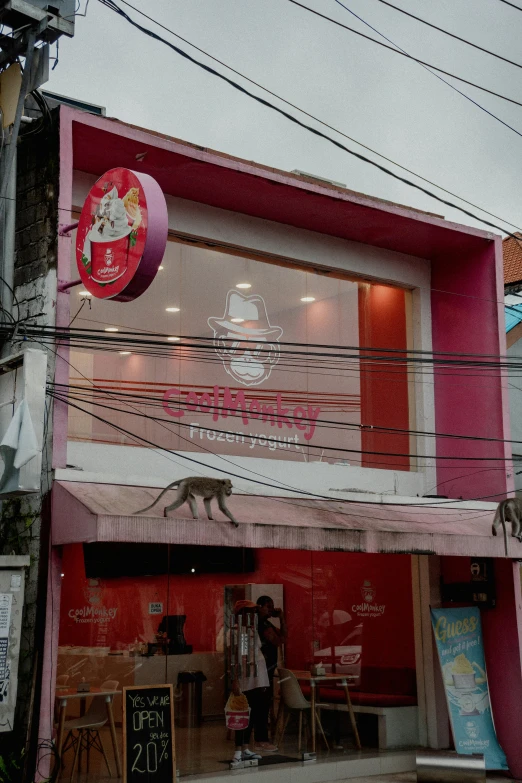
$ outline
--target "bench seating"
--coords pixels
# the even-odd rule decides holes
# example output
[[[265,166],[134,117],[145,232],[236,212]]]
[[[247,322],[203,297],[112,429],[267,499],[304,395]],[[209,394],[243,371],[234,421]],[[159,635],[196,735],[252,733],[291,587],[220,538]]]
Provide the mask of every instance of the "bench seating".
[[[416,673],[414,669],[398,667],[377,667],[370,666],[362,668],[359,686],[350,689],[350,696],[355,713],[375,715],[377,720],[378,738],[378,746],[380,750],[413,746],[418,745],[418,724],[416,688]],[[324,709],[347,712],[344,689],[339,686],[319,688],[319,697]],[[307,686],[302,686],[303,693],[309,697],[311,689]]]

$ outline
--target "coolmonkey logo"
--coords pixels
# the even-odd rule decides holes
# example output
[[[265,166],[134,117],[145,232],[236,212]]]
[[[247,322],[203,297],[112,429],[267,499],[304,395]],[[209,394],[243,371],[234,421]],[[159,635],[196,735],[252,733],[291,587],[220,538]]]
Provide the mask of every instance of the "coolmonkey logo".
[[[363,601],[363,603],[352,605],[352,611],[359,617],[380,617],[384,614],[386,606],[385,604],[380,605],[375,602],[376,594],[376,590],[370,580],[365,580],[361,588],[361,594]]]
[[[260,384],[269,378],[272,370],[279,360],[280,354],[279,340],[283,332],[283,328],[269,324],[265,300],[259,295],[246,296],[232,289],[227,295],[224,316],[220,318],[212,317],[207,320],[214,333],[214,345],[227,373],[244,386],[254,386]]]

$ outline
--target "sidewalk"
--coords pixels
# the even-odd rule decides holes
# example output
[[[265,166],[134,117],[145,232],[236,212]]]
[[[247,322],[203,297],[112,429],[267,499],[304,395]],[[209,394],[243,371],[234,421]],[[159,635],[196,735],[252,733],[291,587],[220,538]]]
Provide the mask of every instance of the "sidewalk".
[[[366,777],[350,779],[349,781],[339,781],[339,783],[416,783],[417,779],[415,772],[411,772],[394,775],[390,775]],[[516,781],[508,776],[497,773],[491,773],[487,775],[487,783],[507,783],[507,781],[511,781],[511,783],[522,783],[522,781]]]

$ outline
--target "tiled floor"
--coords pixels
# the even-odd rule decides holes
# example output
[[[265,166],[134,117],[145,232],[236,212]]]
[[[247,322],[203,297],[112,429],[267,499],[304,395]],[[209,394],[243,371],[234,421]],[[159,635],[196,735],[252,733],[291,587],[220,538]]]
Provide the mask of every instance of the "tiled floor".
[[[280,764],[234,771],[233,775],[255,772],[265,783],[276,783],[281,774],[287,781],[289,776],[295,778],[295,783],[318,783],[345,778],[352,774],[378,774],[382,771],[393,772],[411,768],[411,760],[405,765],[405,754],[380,754],[374,747],[361,752],[354,749],[349,739],[343,738],[344,747],[328,751],[319,742],[317,750],[317,762],[302,764],[297,748],[297,738],[295,733],[288,733],[278,752],[293,759],[293,763]],[[176,728],[176,765],[182,777],[198,776],[207,779],[221,773],[229,773],[228,763],[234,752],[233,738],[227,740],[227,733],[223,722],[209,722],[196,729]],[[77,783],[109,783],[107,769],[101,754],[91,751],[89,772],[86,771],[86,758],[83,754],[81,773],[74,776]],[[100,732],[113,774],[115,774],[114,756],[108,727],[103,727]],[[69,780],[73,761],[73,754],[70,750],[65,756],[65,766],[61,777],[63,781]],[[121,728],[117,733],[121,756]],[[352,762],[356,763],[356,770],[352,771]],[[385,758],[387,762],[386,767],[381,766]]]
[[[416,773],[412,772],[395,775],[387,775],[350,779],[349,783],[416,783]],[[508,779],[512,783],[521,783],[521,781],[516,781],[508,776],[504,776],[496,774],[488,774],[487,779],[488,783],[507,783]],[[338,781],[338,783],[345,783],[345,781]]]
[[[328,781],[356,783],[416,783],[416,773],[403,771],[414,769],[415,751],[402,751],[379,753],[374,747],[358,752],[344,738],[345,748],[327,751],[320,745],[317,750],[317,761],[303,765],[299,760],[296,734],[289,734],[280,748],[280,753],[295,758],[295,763],[279,764],[230,772],[227,763],[232,757],[234,749],[233,740],[228,740],[224,724],[220,722],[210,722],[197,729],[176,728],[176,766],[189,783],[219,783],[222,772],[234,777],[248,775],[250,780],[254,774],[258,779],[257,783],[324,783]],[[86,769],[86,758],[82,759],[82,772],[75,777],[75,783],[114,783],[115,777],[109,778],[102,756],[98,753],[91,752],[89,773]],[[115,774],[113,753],[109,730],[106,726],[100,732],[108,755],[113,775]],[[70,751],[66,756],[61,781],[69,781],[73,756]],[[488,775],[488,783],[518,783],[508,776]],[[121,730],[118,730],[118,739],[121,755]]]

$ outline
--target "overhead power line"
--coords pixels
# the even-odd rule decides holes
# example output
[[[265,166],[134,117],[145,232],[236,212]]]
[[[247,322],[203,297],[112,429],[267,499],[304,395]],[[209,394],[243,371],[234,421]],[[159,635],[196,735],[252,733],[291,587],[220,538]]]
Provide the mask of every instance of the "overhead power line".
[[[508,1],[510,0],[500,0],[500,1],[517,10],[522,11],[522,7],[519,6],[511,2]]]
[[[99,416],[72,402],[62,395],[58,394],[54,391],[48,390],[48,394],[59,401],[84,413],[88,414],[93,418],[134,439],[149,447],[170,453],[180,458],[209,468],[208,464],[171,449],[163,447],[157,443],[130,431],[105,418]],[[330,501],[376,506],[375,502],[360,500],[354,501],[310,492],[300,488],[291,487],[292,490],[313,498]],[[261,481],[217,468],[213,468],[222,473],[257,484],[277,489],[282,488],[274,485],[273,480],[266,477],[267,481]],[[433,501],[427,508],[441,508],[451,512],[453,509],[443,507],[469,501],[463,500],[448,500]],[[414,503],[393,503],[394,506],[400,507],[403,512],[406,508],[426,509],[428,504]],[[468,500],[478,501],[493,497],[492,494]],[[476,509],[469,509],[469,513],[476,512]],[[497,493],[502,496],[506,493]]]
[[[450,37],[487,54],[514,66],[522,69],[522,64],[518,63],[489,50],[483,47],[433,24],[424,19],[413,14],[385,0],[377,0],[381,3],[393,9]]]
[[[244,74],[172,30],[130,3],[126,0],[119,0],[124,4],[148,20],[209,58],[256,87],[271,95],[292,108],[361,147],[408,173],[450,195],[496,219],[522,231],[521,227],[491,212],[426,178],[394,160],[373,149],[319,118],[257,82]],[[380,41],[374,41],[380,45]]]
[[[512,237],[518,242],[518,237],[514,234],[499,226],[483,219],[471,212],[437,195],[423,187],[401,176],[363,155],[352,150],[341,143],[313,127],[308,125],[287,112],[248,90],[213,68],[197,60],[186,52],[152,31],[144,27],[130,17],[111,0],[97,0],[102,4],[119,15],[137,29],[146,35],[164,44],[181,56],[209,73],[224,81],[237,90],[263,105],[275,111],[297,125],[319,137],[325,139],[335,146],[356,158],[373,166],[397,180],[414,188],[443,204],[457,210],[471,218],[500,232],[505,233]]]
[[[436,69],[424,62],[418,61],[420,65],[434,76],[460,95],[516,134],[522,137],[522,133],[489,110],[465,93],[460,90],[452,84],[441,77],[436,71],[441,72],[440,69]],[[333,0],[345,10],[398,49],[402,53],[410,57],[408,53],[388,38],[382,33],[345,5],[339,0]],[[451,76],[453,74],[445,74]]]
[[[317,16],[384,48],[392,52],[405,57],[427,68],[455,79],[461,82],[485,92],[517,105],[521,105],[520,102],[465,79],[431,64],[414,57],[402,49],[392,42],[393,46],[390,46],[367,35],[309,7],[296,0],[288,0],[293,4],[302,8]],[[468,96],[463,93],[459,93],[501,122],[504,122],[498,118]],[[355,14],[353,15],[380,35],[382,34]],[[347,7],[339,3],[343,8],[353,14]],[[456,90],[454,86],[442,80],[451,87]]]
[[[433,431],[414,430],[377,425],[362,424],[317,418],[313,420],[317,430],[326,429],[330,430],[359,432],[366,431],[393,436],[398,435],[412,435],[462,441],[497,443],[509,443],[522,445],[522,441],[499,438],[453,434]],[[158,395],[142,394],[115,390],[98,386],[93,388],[83,385],[48,382],[48,387],[59,393],[63,393],[80,401],[91,404],[93,400],[105,398],[105,402],[122,403],[134,402],[144,408],[163,408],[163,401]],[[388,452],[383,456],[397,456],[401,457],[414,456],[419,459],[431,460],[438,458],[434,455],[421,455],[393,454]],[[220,410],[234,417],[241,417],[237,409],[220,405]],[[269,413],[270,418],[277,422],[285,420],[283,416],[274,411]],[[173,407],[177,410],[183,410],[184,404],[178,401]],[[321,450],[323,445],[312,444],[308,447]],[[146,416],[154,420],[170,421],[152,416]],[[304,416],[301,422],[306,423],[311,421],[308,417]],[[217,429],[204,426],[211,431],[223,432]],[[176,422],[182,426],[190,427],[192,425]],[[444,459],[461,459],[449,456]],[[335,451],[344,449],[330,448]],[[110,408],[122,412],[121,409]]]

